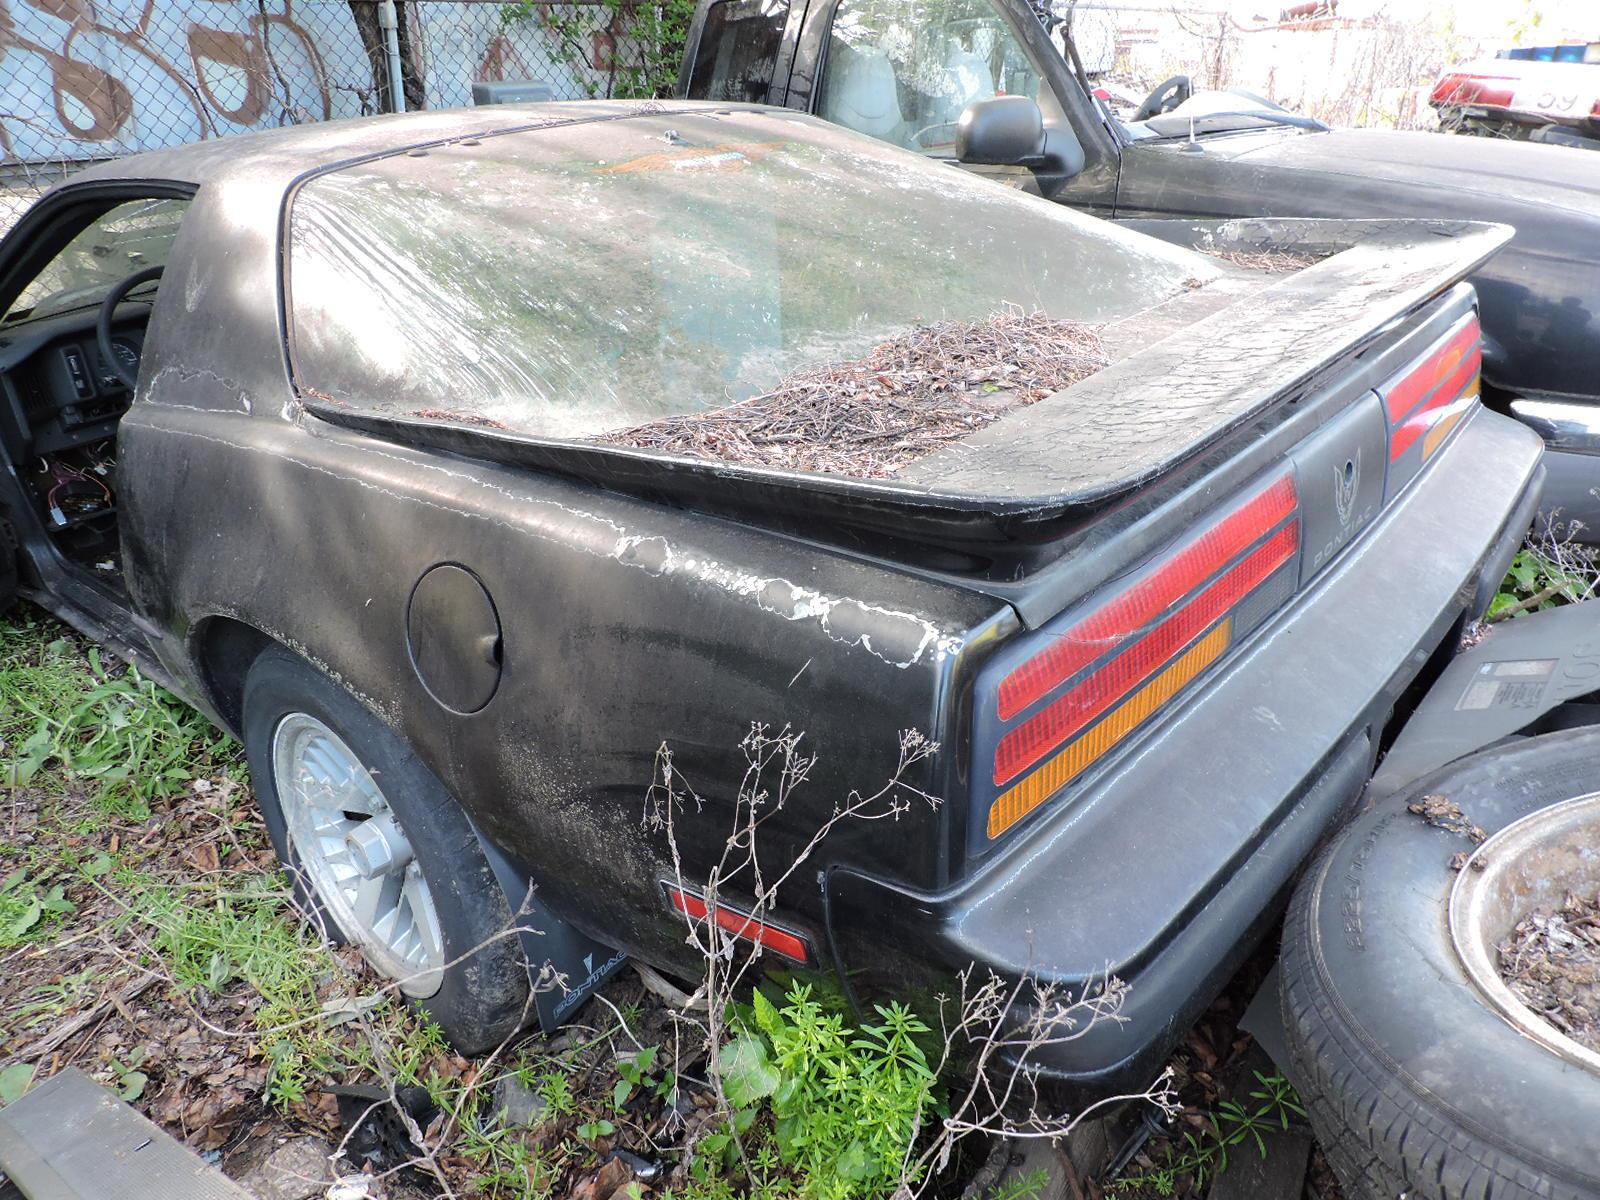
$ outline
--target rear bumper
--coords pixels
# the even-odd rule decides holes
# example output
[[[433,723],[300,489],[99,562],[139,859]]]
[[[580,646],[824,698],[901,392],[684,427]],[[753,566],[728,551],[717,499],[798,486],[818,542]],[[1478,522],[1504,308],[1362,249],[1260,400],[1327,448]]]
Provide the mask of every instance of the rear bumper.
[[[1121,1015],[1052,1048],[1040,1068],[1078,1093],[1100,1096],[1147,1083],[1173,1045],[1277,914],[1276,903],[1327,829],[1359,794],[1369,775],[1379,734],[1406,688],[1469,611],[1526,527],[1542,477],[1540,438],[1516,422],[1479,410],[1416,482],[1292,607],[1260,630],[1223,672],[1172,714],[1092,789],[1050,814],[958,886],[941,894],[911,894],[843,868],[829,874],[830,928],[845,970],[868,973],[925,957],[957,970],[974,963],[1012,977],[1025,973],[1076,989],[1110,972],[1130,985]]]

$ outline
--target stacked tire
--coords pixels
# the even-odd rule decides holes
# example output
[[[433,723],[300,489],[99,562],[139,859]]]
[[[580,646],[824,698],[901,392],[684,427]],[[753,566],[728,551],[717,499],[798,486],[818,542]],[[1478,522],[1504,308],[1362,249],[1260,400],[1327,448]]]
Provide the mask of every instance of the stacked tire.
[[[1452,860],[1472,842],[1409,811],[1407,805],[1425,795],[1444,795],[1489,835],[1534,811],[1600,790],[1600,730],[1585,729],[1526,739],[1452,763],[1404,795],[1381,801],[1353,821],[1306,875],[1290,908],[1283,940],[1281,1002],[1291,1055],[1286,1070],[1302,1097],[1319,1140],[1350,1200],[1597,1200],[1600,1196],[1600,1076],[1527,1038],[1484,1001],[1458,958],[1449,930],[1447,904],[1455,878]]]

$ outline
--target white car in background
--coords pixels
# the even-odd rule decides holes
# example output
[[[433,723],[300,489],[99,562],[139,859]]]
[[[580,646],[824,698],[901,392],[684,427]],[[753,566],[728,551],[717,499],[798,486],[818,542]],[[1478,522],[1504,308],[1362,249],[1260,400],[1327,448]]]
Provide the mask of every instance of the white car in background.
[[[1435,84],[1430,99],[1444,130],[1600,149],[1600,42],[1511,52],[1541,57],[1500,57],[1478,60],[1449,68]]]

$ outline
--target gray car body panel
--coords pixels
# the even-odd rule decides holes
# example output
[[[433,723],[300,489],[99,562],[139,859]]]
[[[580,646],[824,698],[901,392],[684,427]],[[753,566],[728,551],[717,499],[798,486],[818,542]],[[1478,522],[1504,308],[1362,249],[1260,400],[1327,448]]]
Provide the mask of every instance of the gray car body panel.
[[[1295,469],[1308,515],[1333,504],[1336,468],[1372,440],[1373,385],[1411,340],[1463,319],[1473,299],[1457,281],[1499,232],[1461,229],[1417,252],[1430,283],[1398,266],[1346,320],[1328,370],[1294,372],[1166,469],[1124,474],[1121,490],[1063,514],[1039,539],[1050,554],[1018,567],[939,558],[912,538],[872,540],[838,520],[789,521],[753,505],[708,515],[688,498],[496,456],[480,430],[446,447],[327,421],[303,405],[288,376],[279,272],[285,198],[305,172],[406,147],[561,121],[624,119],[636,105],[434,114],[310,128],[155,154],[96,169],[68,197],[122,181],[167,180],[199,185],[156,302],[138,394],[118,433],[127,607],[82,610],[49,584],[37,596],[95,631],[116,620],[141,632],[140,658],[236,728],[241,674],[232,648],[282,643],[322,670],[379,715],[460,800],[484,837],[536,875],[541,904],[587,936],[688,974],[701,966],[661,893],[675,858],[642,818],[663,743],[706,805],[678,827],[680,860],[699,873],[723,851],[747,764],[736,747],[753,723],[804,731],[820,757],[807,782],[763,827],[764,854],[786,866],[852,788],[872,788],[892,774],[908,727],[945,743],[905,780],[945,804],[912,803],[895,823],[846,823],[784,890],[778,914],[848,986],[902,993],[945,987],[962,957],[1009,968],[1033,964],[1070,983],[1090,958],[1117,966],[1150,1001],[1123,1041],[1095,1041],[1047,1066],[1098,1089],[1162,1053],[1271,909],[1275,893],[1343,797],[1402,682],[1454,637],[1537,486],[1539,439],[1487,411],[1468,417],[1384,512],[1357,505],[1329,552],[1292,573],[1302,596],[1228,656],[1176,708],[996,848],[971,844],[974,694],[987,663],[1063,611],[1138,568],[1263,477]],[[491,598],[502,628],[501,676],[489,702],[472,714],[443,709],[415,670],[407,613],[417,581],[441,563],[469,570]],[[1111,903],[1138,876],[1145,838],[1156,852],[1193,841],[1151,894]],[[1337,259],[1284,293],[1342,277]],[[1287,731],[1294,753],[1270,757],[1261,747]],[[1196,799],[1233,790],[1231,809]]]

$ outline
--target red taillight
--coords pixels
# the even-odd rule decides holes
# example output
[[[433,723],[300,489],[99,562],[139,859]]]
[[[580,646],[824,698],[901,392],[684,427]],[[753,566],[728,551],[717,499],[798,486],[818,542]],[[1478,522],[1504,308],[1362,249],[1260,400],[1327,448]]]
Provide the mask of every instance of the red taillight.
[[[1448,415],[1443,410],[1461,399],[1478,377],[1481,365],[1481,352],[1475,348],[1467,361],[1462,363],[1441,387],[1395,429],[1391,441],[1391,459],[1398,459],[1421,437],[1434,427],[1436,421]],[[1477,398],[1474,389],[1469,399]]]
[[[1056,688],[1089,663],[1114,650],[1183,598],[1296,509],[1296,495],[1293,480],[1286,475],[1172,556],[1136,584],[1060,634],[1051,647],[1007,675],[1000,684],[998,703],[1000,718],[1007,721]]]
[[[801,936],[759,920],[719,902],[716,908],[715,919],[718,926],[738,938],[756,943],[766,949],[800,964],[807,964],[810,960],[808,944]],[[674,909],[693,920],[704,920],[708,911],[707,903],[703,898],[682,888],[667,887],[667,897]]]
[[[1453,73],[1440,78],[1430,95],[1430,103],[1436,106],[1475,106],[1495,108],[1510,108],[1513,102],[1514,82],[1502,77],[1485,77]]]
[[[1099,717],[1199,637],[1291,557],[1298,547],[1298,523],[1286,526],[1173,615],[1093,674],[1001,739],[994,763],[994,784],[1006,784]]]
[[[1301,532],[1295,478],[1286,473],[1216,520],[1212,526],[1132,579],[1118,594],[1041,635],[1050,639],[1048,648],[1001,676],[990,735],[995,750],[989,786],[994,788],[979,829],[993,840],[1071,783],[1205,673],[1237,641],[1259,625],[1293,592]]]
[[[1449,104],[1459,102],[1463,80],[1462,76],[1452,74],[1441,77],[1437,82],[1430,96],[1430,103],[1434,105]]]
[[[1459,416],[1464,406],[1477,398],[1482,359],[1481,329],[1476,315],[1469,315],[1429,350],[1421,360],[1381,390],[1391,428],[1390,461],[1398,460],[1423,436],[1449,427]],[[1425,455],[1438,443],[1439,438],[1431,438],[1423,443]]]

